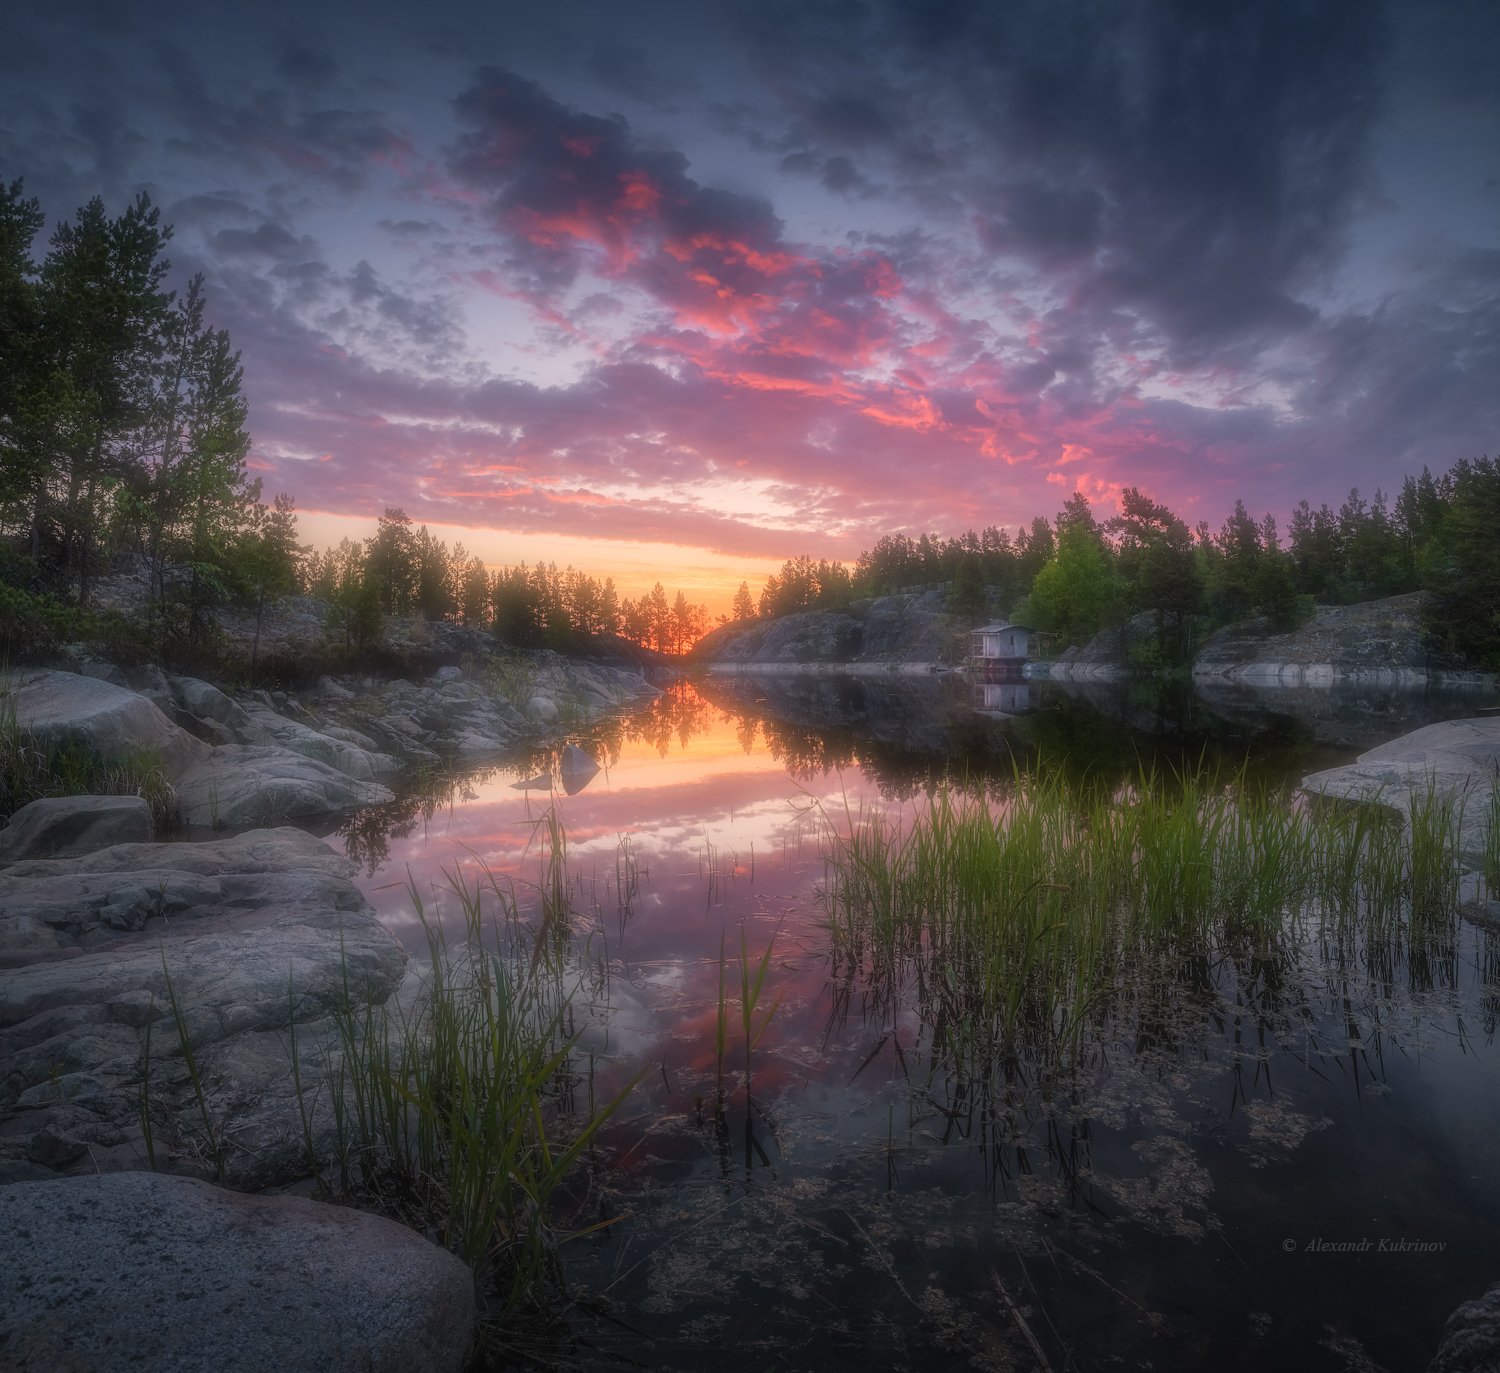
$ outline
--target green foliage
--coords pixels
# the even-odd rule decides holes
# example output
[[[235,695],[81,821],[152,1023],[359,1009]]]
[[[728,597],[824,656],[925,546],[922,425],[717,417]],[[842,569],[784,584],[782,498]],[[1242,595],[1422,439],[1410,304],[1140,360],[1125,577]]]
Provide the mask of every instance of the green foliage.
[[[1419,554],[1424,577],[1433,594],[1424,625],[1434,646],[1490,669],[1500,669],[1500,519],[1500,464],[1488,457],[1458,462],[1438,486],[1441,513],[1430,516],[1430,538]]]
[[[757,614],[756,606],[749,589],[748,583],[742,581],[733,601],[732,618],[738,622],[746,621],[755,618]]]
[[[1142,991],[1164,969],[1166,986],[1179,987],[1183,965],[1242,961],[1253,967],[1311,933],[1339,958],[1389,967],[1404,956],[1413,970],[1434,965],[1451,945],[1458,918],[1454,803],[1431,791],[1413,797],[1408,834],[1393,814],[1371,807],[1319,804],[1309,808],[1212,773],[1144,774],[1123,792],[1093,783],[1069,788],[1056,771],[1018,776],[996,799],[941,789],[905,830],[874,813],[833,824],[825,912],[837,961],[886,987],[921,985],[934,1044],[968,1083],[1008,1074],[1019,1063],[1046,1071],[1073,1066],[1093,1032],[1112,1015],[1127,1021],[1140,1010]]]
[[[976,560],[966,558],[961,564],[950,587],[948,604],[949,612],[966,625],[976,625],[987,617],[987,600],[983,574]]]
[[[1104,627],[1117,607],[1119,588],[1097,534],[1082,523],[1071,523],[1061,531],[1052,557],[1037,575],[1031,590],[1031,606],[1038,628],[1055,633],[1066,642],[1082,642]]]
[[[202,650],[210,633],[208,613],[237,587],[246,534],[260,513],[258,484],[249,478],[241,368],[226,334],[206,327],[202,277],[194,277],[181,299],[164,287],[168,264],[162,254],[172,234],[144,193],[113,219],[97,197],[58,227],[40,264],[29,256],[42,219],[36,201],[24,201],[18,183],[0,189],[0,530],[16,536],[39,573],[45,591],[87,609],[93,583],[110,555],[129,550],[143,555],[152,577],[148,633],[158,655]],[[46,627],[36,605],[27,608],[28,636],[40,652]],[[185,570],[180,581],[165,576],[169,563]]]
[[[1299,601],[1291,559],[1279,550],[1262,554],[1251,581],[1251,588],[1255,605],[1270,620],[1274,627],[1284,630],[1295,628],[1299,618]]]

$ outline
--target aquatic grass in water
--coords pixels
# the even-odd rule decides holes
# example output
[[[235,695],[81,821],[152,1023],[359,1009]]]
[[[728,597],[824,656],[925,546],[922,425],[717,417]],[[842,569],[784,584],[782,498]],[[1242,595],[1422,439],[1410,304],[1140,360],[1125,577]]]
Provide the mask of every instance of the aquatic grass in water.
[[[904,828],[878,814],[845,815],[845,825],[832,825],[822,903],[836,959],[874,983],[915,986],[934,1041],[966,1076],[1024,1064],[1050,1072],[1076,1062],[1089,1034],[1117,1014],[1151,1015],[1151,999],[1187,978],[1211,991],[1216,962],[1228,957],[1257,977],[1314,922],[1346,957],[1404,961],[1414,982],[1437,977],[1451,940],[1457,898],[1456,805],[1433,787],[1413,797],[1408,824],[1374,807],[1305,803],[1201,770],[1163,777],[1147,772],[1118,794],[1067,785],[1057,776],[1021,775],[994,799],[940,789]]]
[[[562,828],[553,814],[545,819],[539,925],[531,929],[511,887],[483,868],[476,883],[456,869],[447,876],[462,917],[462,935],[452,941],[413,883],[409,893],[427,939],[430,964],[415,995],[380,1006],[369,1004],[347,980],[334,1018],[337,1041],[327,1052],[341,1191],[376,1201],[383,1209],[438,1238],[493,1286],[506,1312],[535,1307],[555,1272],[552,1200],[564,1177],[635,1084],[577,1119],[571,1109],[573,1040],[566,1032],[571,966],[566,958],[570,924]]]
[[[1488,800],[1483,845],[1482,874],[1486,895],[1491,901],[1500,900],[1500,780],[1492,785]]]

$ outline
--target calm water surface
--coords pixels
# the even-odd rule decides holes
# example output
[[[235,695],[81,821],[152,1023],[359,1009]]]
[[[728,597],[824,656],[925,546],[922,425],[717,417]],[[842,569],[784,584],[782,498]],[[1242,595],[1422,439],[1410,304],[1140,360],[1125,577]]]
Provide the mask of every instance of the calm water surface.
[[[1209,762],[1283,778],[1331,764],[1427,720],[1472,714],[1494,698],[1367,693],[1159,698],[1123,689],[974,691],[942,684],[779,679],[677,686],[646,714],[579,739],[607,765],[576,793],[516,790],[517,781],[557,767],[549,755],[470,779],[434,808],[413,800],[363,816],[343,835],[376,908],[419,957],[425,949],[407,883],[443,916],[456,914],[448,880],[483,865],[526,890],[538,877],[537,821],[554,804],[563,824],[583,958],[574,1007],[580,1092],[602,1099],[645,1070],[574,1190],[575,1223],[617,1222],[564,1248],[578,1343],[559,1356],[576,1367],[779,1368],[1209,1368],[1410,1369],[1426,1363],[1449,1311],[1500,1275],[1500,1064],[1493,1037],[1500,1000],[1500,945],[1463,923],[1436,947],[1336,950],[1311,940],[1277,960],[1211,955],[1149,971],[1065,1075],[1013,1065],[979,1073],[940,1050],[930,988],[891,982],[833,959],[819,909],[825,829],[873,807],[904,814],[946,776],[971,787],[1008,773],[1013,760],[1125,779],[1141,767]],[[742,936],[752,964],[773,946],[762,1006],[776,1008],[747,1062],[735,1003],[722,1100],[715,1046],[721,947],[734,1001]]]

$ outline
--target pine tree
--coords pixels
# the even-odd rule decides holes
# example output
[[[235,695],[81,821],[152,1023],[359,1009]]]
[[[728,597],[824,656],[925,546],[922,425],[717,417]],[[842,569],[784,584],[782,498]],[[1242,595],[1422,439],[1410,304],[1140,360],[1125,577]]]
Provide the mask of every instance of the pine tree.
[[[51,534],[81,604],[88,602],[97,534],[107,526],[104,508],[128,470],[130,438],[149,420],[164,320],[173,298],[162,284],[169,265],[161,255],[171,235],[143,192],[121,216],[111,221],[97,196],[55,231],[39,277],[38,371],[34,373],[48,439],[38,457],[48,465],[31,512],[35,548]]]
[[[732,618],[738,622],[746,621],[756,618],[756,609],[747,582],[742,581],[733,601]]]
[[[0,526],[28,530],[32,559],[38,557],[40,528],[34,517],[40,507],[48,469],[46,450],[41,441],[42,418],[38,413],[38,398],[44,391],[40,342],[41,308],[31,247],[46,218],[37,199],[24,199],[21,180],[7,185],[0,180]]]

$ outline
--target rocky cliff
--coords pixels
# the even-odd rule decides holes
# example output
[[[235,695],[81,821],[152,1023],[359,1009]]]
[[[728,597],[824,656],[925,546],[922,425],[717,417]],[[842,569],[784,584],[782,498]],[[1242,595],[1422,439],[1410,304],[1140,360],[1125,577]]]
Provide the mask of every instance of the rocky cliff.
[[[724,625],[704,638],[695,650],[694,659],[714,670],[832,666],[856,669],[886,669],[903,665],[929,665],[962,661],[967,646],[965,626],[947,614],[947,589],[940,588],[855,601],[843,611],[808,611],[771,620],[755,620]]]
[[[1425,593],[1410,594],[1349,606],[1319,606],[1310,622],[1292,631],[1278,633],[1265,619],[1254,619],[1227,626],[1210,636],[1194,659],[1193,678],[1289,686],[1319,686],[1342,682],[1416,686],[1433,678],[1434,672],[1422,639],[1421,612]]]

